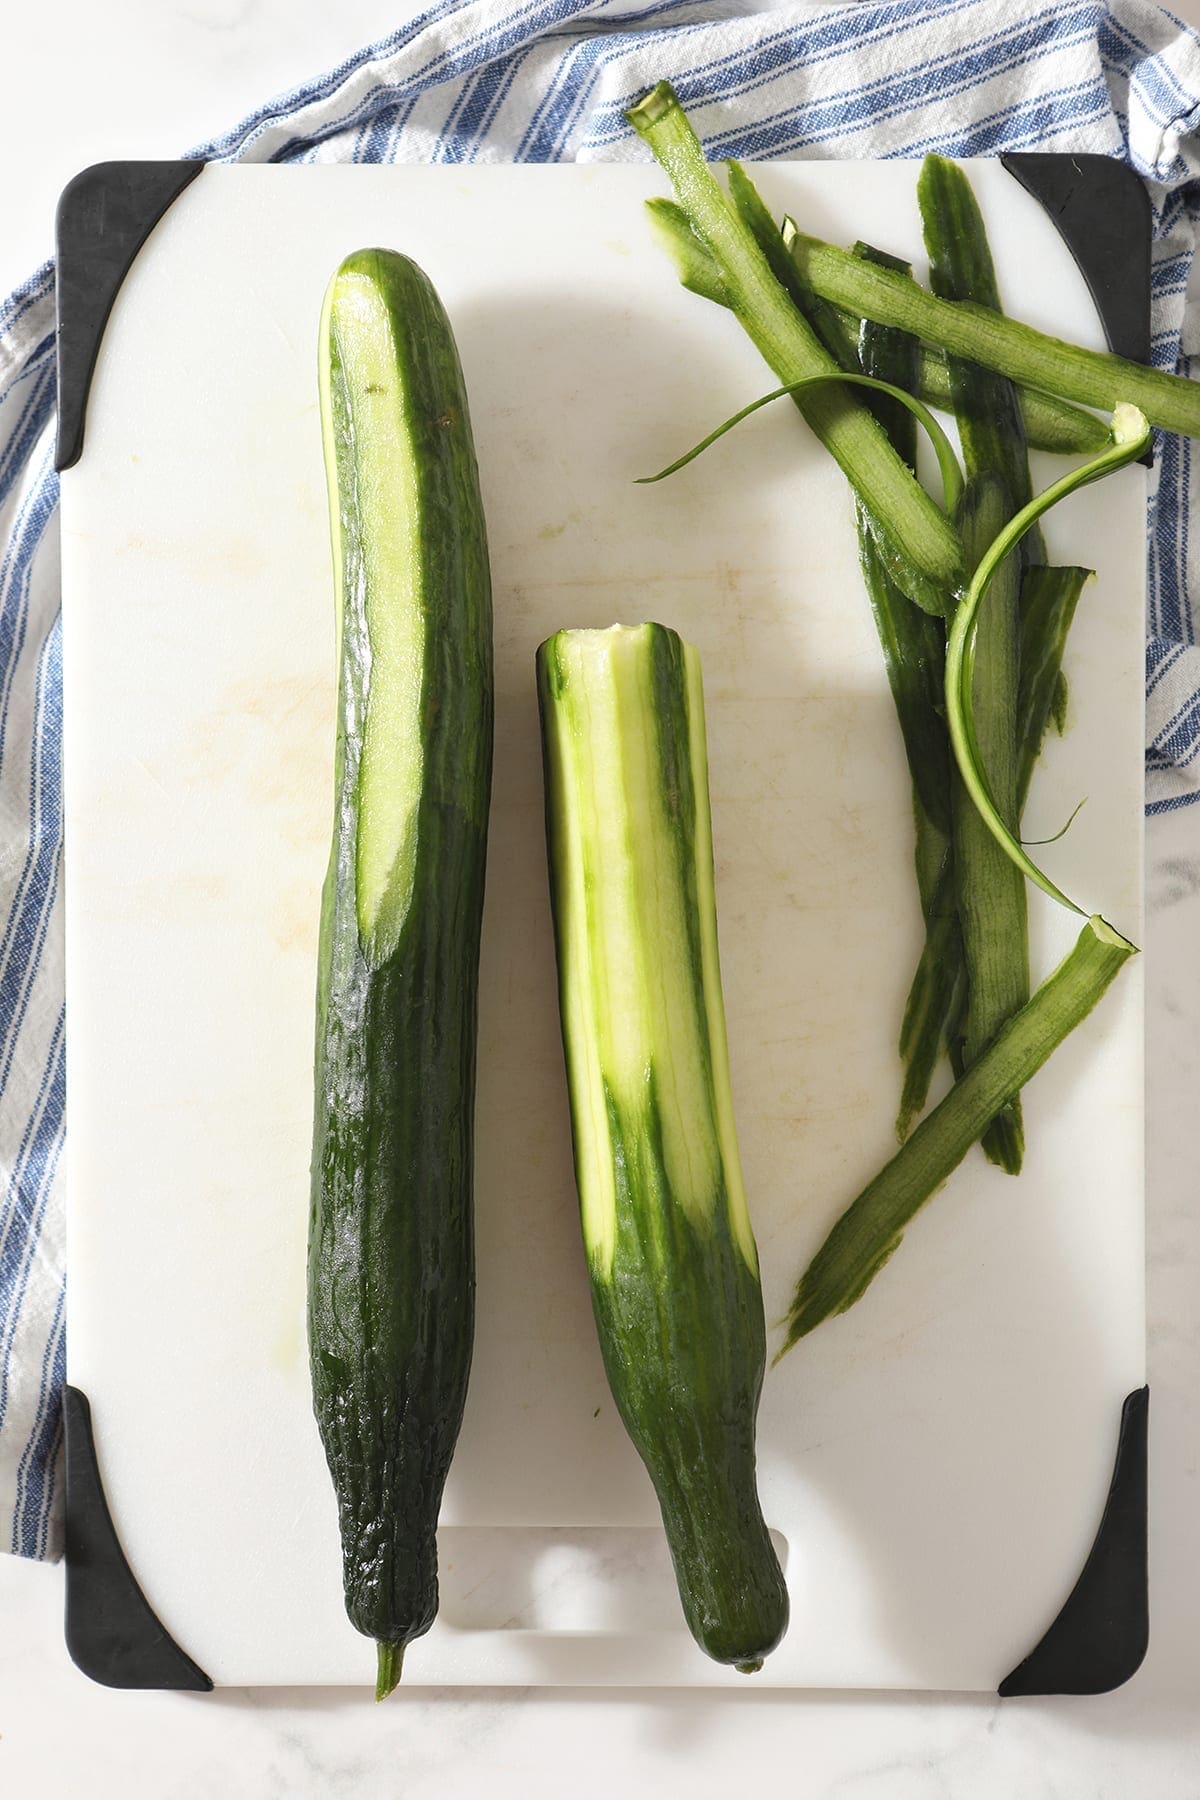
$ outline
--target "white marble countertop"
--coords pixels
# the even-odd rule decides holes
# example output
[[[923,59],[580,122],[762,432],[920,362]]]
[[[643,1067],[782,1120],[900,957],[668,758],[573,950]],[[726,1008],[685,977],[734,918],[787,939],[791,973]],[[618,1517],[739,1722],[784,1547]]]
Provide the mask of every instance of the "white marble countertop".
[[[76,1673],[62,1645],[62,1571],[0,1556],[0,1794],[121,1800],[134,1793],[183,1800],[307,1800],[342,1795],[475,1796],[484,1784],[532,1795],[673,1792],[673,1781],[702,1798],[750,1788],[755,1778],[801,1800],[1012,1800],[1195,1800],[1200,1788],[1200,1208],[1195,1203],[1195,1130],[1200,1074],[1200,808],[1153,820],[1148,827],[1148,1281],[1151,1389],[1151,1649],[1142,1671],[1116,1695],[1088,1700],[990,1701],[960,1697],[752,1693],[409,1691],[377,1709],[368,1697],[342,1691],[226,1690],[207,1696],[109,1692]],[[58,0],[49,30],[45,10],[26,6],[5,19],[0,88],[0,292],[7,292],[51,250],[54,198],[70,174],[109,156],[169,156],[231,123],[268,94],[298,82],[400,24],[410,7],[373,0],[91,0]],[[1200,0],[1176,0],[1173,10],[1200,26]]]

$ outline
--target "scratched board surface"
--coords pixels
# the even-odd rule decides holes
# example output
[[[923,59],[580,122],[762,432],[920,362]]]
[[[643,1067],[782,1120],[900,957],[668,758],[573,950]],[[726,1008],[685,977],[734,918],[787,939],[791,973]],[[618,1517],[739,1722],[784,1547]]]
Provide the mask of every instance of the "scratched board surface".
[[[633,486],[772,381],[729,315],[680,290],[639,204],[662,185],[651,168],[297,169],[208,168],[157,227],[119,294],[96,370],[83,460],[63,477],[70,1139],[69,1378],[90,1396],[107,1494],[134,1572],[170,1633],[219,1684],[365,1682],[374,1657],[342,1615],[335,1508],[308,1400],[303,1299],[317,916],[331,820],[334,677],[331,586],[314,370],[319,303],[330,271],[353,248],[384,242],[416,256],[452,314],[471,398],[494,566],[498,684],[495,783],[483,956],[477,1151],[478,1341],[468,1409],[442,1515],[442,1616],[406,1662],[405,1683],[712,1683],[740,1682],[696,1651],[682,1626],[650,1487],[617,1422],[595,1344],[572,1180],[546,887],[533,651],[554,628],[659,618],[698,644],[705,669],[720,932],[737,1116],[770,1322],[835,1217],[894,1148],[897,1026],[919,943],[907,774],[861,583],[845,482],[785,404],[758,415],[668,484]],[[1013,1183],[974,1155],[919,1218],[867,1298],[767,1373],[760,1424],[762,1500],[785,1555],[794,1622],[759,1684],[993,1689],[1054,1619],[1090,1547],[1107,1489],[1122,1398],[1143,1380],[1141,978],[1137,963],[1027,1093],[1027,1172]],[[1030,837],[1049,836],[1085,793],[1089,804],[1046,858],[1066,887],[1139,937],[1144,472],[1135,468],[1065,504],[1049,523],[1051,554],[1096,565],[1069,647],[1070,730],[1046,752],[1026,814]],[[839,242],[863,236],[920,261],[912,164],[764,166],[760,182],[774,209]],[[991,163],[973,167],[1012,311],[1096,345],[1100,331],[1080,276],[1035,203]],[[1073,922],[1032,896],[1033,969],[1046,972],[1074,935]]]

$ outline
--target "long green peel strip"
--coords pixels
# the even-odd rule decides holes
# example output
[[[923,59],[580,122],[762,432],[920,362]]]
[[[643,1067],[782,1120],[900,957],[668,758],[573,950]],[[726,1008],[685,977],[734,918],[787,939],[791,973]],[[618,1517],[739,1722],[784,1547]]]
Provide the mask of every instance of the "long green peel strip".
[[[944,717],[944,623],[915,609],[896,589],[876,553],[873,537],[858,517],[860,562],[903,737],[913,785],[914,861],[926,938],[906,1004],[898,1046],[904,1075],[895,1129],[901,1143],[926,1105],[932,1076],[942,1053],[961,976],[961,936],[954,904],[954,853],[951,832],[951,759]],[[864,321],[857,337],[857,359],[863,372],[913,392],[919,381],[920,347],[911,335]],[[887,402],[880,419],[896,447],[912,468],[916,466],[916,427],[912,414]],[[856,255],[906,270],[908,265],[871,246],[858,242]]]
[[[1091,1011],[1136,948],[1097,916],[1086,921],[1072,950],[947,1095],[915,1129],[907,1142],[842,1215],[800,1280],[789,1312],[781,1355],[826,1318],[850,1308],[897,1249],[905,1226],[963,1159],[990,1120],[1030,1081],[1058,1046]]]
[[[965,1008],[961,1031],[961,1060],[968,1066],[1030,993],[1025,881],[986,830],[959,780],[955,780],[954,808],[958,905],[966,970]],[[1004,523],[1032,499],[1032,486],[1017,388],[1006,377],[954,354],[947,364],[971,502],[960,525],[971,568]],[[976,634],[976,736],[997,802],[1015,835],[1018,831],[1019,701],[1022,648],[1021,567],[1047,560],[1039,526],[1033,525],[998,571]],[[933,291],[943,301],[975,303],[999,313],[1000,295],[983,215],[965,171],[945,158],[927,155],[916,187]],[[1019,1173],[1025,1150],[1019,1099],[1014,1099],[983,1135],[984,1154],[1011,1174]]]
[[[787,242],[802,282],[822,298],[858,316],[911,331],[930,343],[1002,373],[1017,383],[1109,412],[1126,402],[1143,412],[1152,425],[1200,437],[1200,383],[1132,362],[1108,352],[1093,351],[1059,340],[982,306],[938,299],[910,278],[866,264],[846,251],[800,232],[792,224]]]

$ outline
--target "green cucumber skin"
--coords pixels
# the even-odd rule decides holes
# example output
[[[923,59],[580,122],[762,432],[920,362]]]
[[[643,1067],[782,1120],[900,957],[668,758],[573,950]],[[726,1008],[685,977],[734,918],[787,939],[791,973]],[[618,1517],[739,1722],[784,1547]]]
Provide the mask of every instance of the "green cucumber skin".
[[[605,1080],[603,1098],[616,1203],[611,1262],[587,1248],[593,1307],[605,1369],[618,1412],[656,1490],[688,1628],[708,1656],[751,1672],[781,1640],[788,1622],[788,1592],[761,1510],[756,1481],[755,1424],[765,1366],[765,1327],[760,1280],[730,1226],[730,1199],[723,1162],[702,1207],[688,1206],[667,1172],[656,1070],[650,1066],[638,1101],[621,1103]],[[649,626],[661,790],[674,828],[673,861],[692,916],[687,947],[689,967],[676,976],[692,985],[702,1013],[704,980],[696,921],[699,904],[694,818],[709,802],[692,775],[680,639],[662,626]],[[569,837],[564,810],[570,803],[547,723],[562,700],[564,679],[555,637],[538,649],[537,668],[545,766],[547,842],[577,1177],[582,1202],[587,1175],[583,1136],[588,1097],[587,1055],[569,1029],[569,933],[587,931],[587,921],[574,916],[566,865]],[[704,1059],[706,1081],[721,1080],[711,1048]]]
[[[592,1268],[592,1300],[606,1373],[623,1424],[650,1475],[659,1503],[685,1616],[693,1636],[710,1657],[731,1665],[756,1665],[779,1644],[788,1624],[788,1593],[761,1510],[756,1481],[755,1426],[765,1364],[765,1330],[761,1289],[725,1231],[696,1229],[672,1201],[645,1121],[629,1121],[628,1137],[614,1118],[614,1140],[644,1174],[657,1163],[655,1176],[636,1190],[619,1182],[616,1250],[611,1274],[602,1280]],[[666,1244],[657,1258],[643,1216],[652,1205]]]
[[[322,903],[308,1285],[308,1321],[314,1409],[337,1494],[347,1612],[358,1630],[386,1644],[402,1645],[428,1629],[437,1611],[436,1523],[464,1406],[473,1338],[473,1129],[478,964],[492,758],[492,618],[485,529],[463,379],[449,323],[427,278],[406,258],[368,251],[353,260],[383,285],[394,326],[397,373],[411,399],[426,629],[421,675],[423,768],[412,892],[395,947],[379,966],[370,967],[360,940],[356,896],[360,729],[370,665],[353,448],[336,352],[332,378],[345,605],[340,656],[334,836]]]

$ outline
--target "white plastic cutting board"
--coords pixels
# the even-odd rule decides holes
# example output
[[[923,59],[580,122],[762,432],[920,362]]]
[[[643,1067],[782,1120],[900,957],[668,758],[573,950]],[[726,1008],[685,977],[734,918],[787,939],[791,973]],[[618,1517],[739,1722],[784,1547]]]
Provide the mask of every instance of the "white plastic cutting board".
[[[133,1570],[168,1631],[217,1683],[367,1683],[374,1653],[342,1614],[335,1506],[309,1404],[304,1305],[316,926],[332,809],[333,609],[313,359],[322,290],[341,256],[370,242],[404,248],[433,276],[454,321],[470,394],[493,554],[498,688],[494,800],[483,955],[477,1155],[478,1341],[466,1418],[443,1509],[441,1617],[406,1662],[405,1683],[740,1684],[697,1652],[682,1625],[650,1487],[613,1411],[595,1342],[572,1181],[546,888],[533,649],[555,627],[660,618],[699,644],[705,669],[722,957],[738,1122],[770,1321],[834,1219],[893,1150],[899,1015],[919,946],[907,773],[861,582],[846,484],[786,404],[762,413],[668,484],[632,486],[774,380],[727,314],[680,289],[639,205],[664,184],[652,168],[210,168],[173,204],[120,290],[92,388],[84,456],[63,478],[69,1034],[69,1378],[91,1398],[104,1486]],[[767,1373],[759,1428],[763,1508],[785,1545],[792,1628],[757,1684],[994,1689],[1051,1624],[1090,1548],[1108,1488],[1122,1399],[1143,1381],[1141,977],[1137,962],[1026,1094],[1028,1166],[1016,1183],[971,1155],[863,1300]],[[1096,564],[1069,645],[1070,731],[1045,754],[1026,817],[1030,837],[1054,833],[1083,794],[1089,803],[1045,859],[1066,887],[1137,939],[1140,933],[1144,471],[1133,468],[1063,505],[1046,533],[1058,559]],[[995,163],[972,168],[1013,311],[1085,342],[1103,342],[1082,281],[1044,214]],[[764,166],[767,199],[836,242],[861,236],[920,260],[911,163]],[[1073,937],[1076,922],[1031,896],[1033,969],[1044,974]]]

